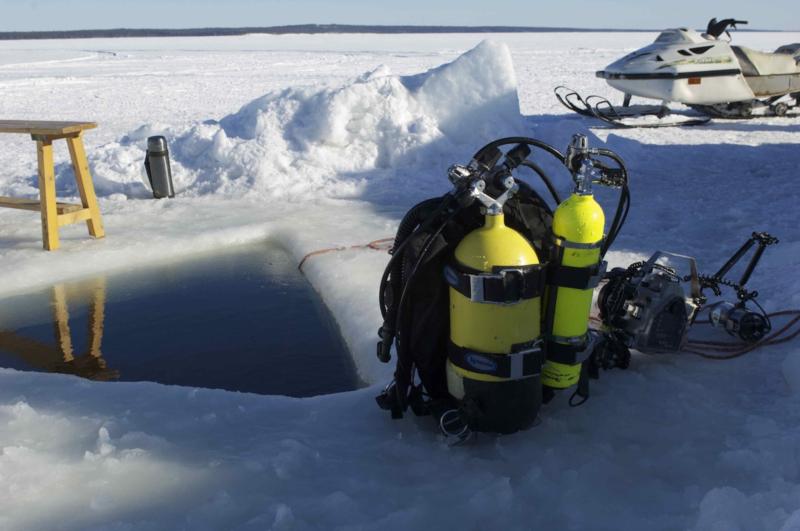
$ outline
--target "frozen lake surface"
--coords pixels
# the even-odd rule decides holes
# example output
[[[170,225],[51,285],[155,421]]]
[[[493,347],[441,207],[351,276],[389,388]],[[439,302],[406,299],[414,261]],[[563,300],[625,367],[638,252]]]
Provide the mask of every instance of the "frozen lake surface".
[[[800,229],[797,222],[800,122],[796,117],[714,122],[705,127],[616,131],[566,112],[551,94],[557,84],[621,100],[593,72],[656,38],[647,33],[534,34],[505,35],[316,35],[0,42],[0,118],[95,120],[100,126],[84,136],[108,235],[102,242],[88,239],[84,226],[64,226],[60,251],[42,253],[40,218],[29,212],[0,209],[0,297],[91,276],[107,275],[268,239],[279,243],[295,266],[308,251],[361,244],[393,235],[400,217],[415,201],[448,191],[447,166],[466,162],[481,145],[500,136],[523,133],[564,149],[574,133],[588,134],[591,144],[615,150],[630,166],[632,206],[628,222],[607,257],[611,267],[628,265],[660,249],[695,256],[702,272],[714,270],[755,230],[770,232],[782,241],[768,250],[750,282],[768,311],[800,307]],[[301,399],[143,382],[93,382],[71,376],[0,369],[0,530],[323,529],[661,529],[793,531],[800,528],[800,353],[797,342],[766,348],[724,364],[677,353],[657,357],[634,354],[630,369],[603,373],[586,405],[574,409],[558,398],[543,409],[535,429],[505,437],[480,437],[472,447],[448,448],[429,418],[394,420],[375,406],[374,397],[391,378],[393,367],[376,361],[377,287],[388,254],[362,248],[316,256],[303,271],[333,317],[366,389]],[[0,194],[36,197],[36,153],[29,137],[0,135]],[[147,135],[164,134],[169,138],[178,197],[169,201],[149,200],[141,169]],[[800,33],[734,33],[737,44],[766,51],[800,39]],[[77,196],[64,146],[55,145],[57,188],[64,201]],[[561,192],[571,186],[565,173],[548,167]],[[486,38],[494,41],[444,68]],[[600,202],[611,209],[614,194],[600,193]]]

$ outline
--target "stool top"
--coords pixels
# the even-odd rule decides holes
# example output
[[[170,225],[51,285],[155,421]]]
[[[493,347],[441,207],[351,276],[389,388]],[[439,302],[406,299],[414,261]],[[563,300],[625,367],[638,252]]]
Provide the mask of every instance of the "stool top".
[[[97,124],[93,122],[48,121],[14,120],[6,120],[0,119],[0,133],[22,133],[36,135],[63,135],[81,132],[83,130],[96,128]]]

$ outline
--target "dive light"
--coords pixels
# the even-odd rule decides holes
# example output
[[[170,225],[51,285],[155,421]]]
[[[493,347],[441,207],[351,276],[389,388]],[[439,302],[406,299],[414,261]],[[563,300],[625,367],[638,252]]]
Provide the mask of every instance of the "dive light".
[[[758,342],[771,330],[771,324],[765,315],[747,309],[743,303],[734,304],[726,301],[714,303],[709,309],[709,317],[712,325],[725,330],[730,334],[748,343]]]

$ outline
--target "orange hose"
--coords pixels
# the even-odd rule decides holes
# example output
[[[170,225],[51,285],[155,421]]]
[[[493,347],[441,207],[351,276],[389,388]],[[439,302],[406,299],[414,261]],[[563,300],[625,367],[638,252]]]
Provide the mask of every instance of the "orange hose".
[[[302,271],[302,267],[308,259],[314,256],[320,255],[332,252],[336,252],[348,250],[361,249],[384,250],[390,250],[392,246],[384,244],[393,242],[395,238],[383,238],[364,244],[345,246],[341,246],[322,249],[310,252],[304,256],[298,265],[298,270]]]

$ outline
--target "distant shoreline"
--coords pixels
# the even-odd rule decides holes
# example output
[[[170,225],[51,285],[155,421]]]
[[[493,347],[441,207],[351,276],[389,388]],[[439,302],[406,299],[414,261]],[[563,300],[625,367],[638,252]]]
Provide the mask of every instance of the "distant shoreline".
[[[250,34],[267,34],[274,35],[297,34],[431,34],[466,33],[511,33],[580,32],[620,32],[633,33],[662,31],[651,29],[597,29],[558,27],[477,26],[419,26],[411,25],[389,26],[373,25],[306,24],[264,27],[212,28],[166,29],[138,29],[126,28],[94,30],[42,31],[24,31],[0,32],[0,40],[69,39],[143,37],[195,37],[218,36],[240,36]],[[785,30],[737,30],[740,31],[772,31],[781,32]]]

